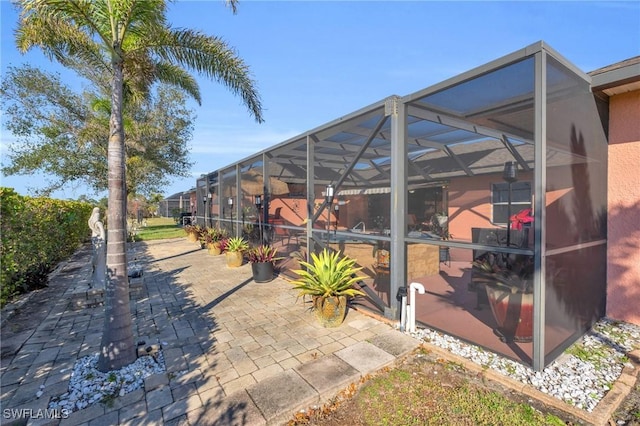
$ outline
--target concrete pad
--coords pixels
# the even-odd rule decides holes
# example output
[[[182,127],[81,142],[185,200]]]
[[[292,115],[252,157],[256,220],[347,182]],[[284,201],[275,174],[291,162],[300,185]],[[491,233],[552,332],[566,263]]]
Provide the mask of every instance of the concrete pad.
[[[403,356],[419,346],[421,342],[410,336],[395,330],[391,330],[383,334],[378,335],[370,339],[369,342],[388,353],[397,357]]]
[[[316,389],[320,394],[336,392],[350,383],[359,379],[361,375],[357,370],[347,363],[334,355],[328,355],[299,366],[295,368],[299,375]]]
[[[288,370],[283,373],[266,379],[246,389],[248,393],[263,414],[267,421],[273,423],[276,418],[293,414],[296,409],[307,406],[319,399],[317,392],[303,379],[293,370]]]
[[[394,356],[372,344],[367,342],[359,342],[352,346],[343,349],[334,353],[338,357],[352,366],[362,373],[365,374],[373,372],[391,363],[395,360]]]
[[[187,418],[190,424],[195,425],[213,425],[246,426],[262,426],[266,424],[266,421],[254,403],[245,391],[240,391],[222,400],[212,401],[206,404],[200,409],[193,410],[186,413]]]

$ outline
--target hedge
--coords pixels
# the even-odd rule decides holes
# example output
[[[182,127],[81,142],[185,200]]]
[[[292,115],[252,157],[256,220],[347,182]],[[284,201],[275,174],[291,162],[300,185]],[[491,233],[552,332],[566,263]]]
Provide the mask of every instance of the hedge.
[[[89,203],[22,196],[16,193],[13,189],[0,187],[0,230],[1,234],[0,257],[0,305],[4,305],[8,300],[18,294],[27,292],[46,284],[47,276],[60,261],[66,259],[78,249],[79,244],[91,238],[88,222],[93,207]]]

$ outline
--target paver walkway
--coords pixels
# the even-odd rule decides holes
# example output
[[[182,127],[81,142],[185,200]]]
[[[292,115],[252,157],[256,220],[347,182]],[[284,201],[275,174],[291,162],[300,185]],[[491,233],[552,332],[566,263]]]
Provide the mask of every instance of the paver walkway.
[[[280,424],[287,421],[296,411],[327,400],[343,387],[388,364],[418,346],[418,341],[393,329],[389,324],[354,310],[350,311],[344,324],[335,330],[321,327],[287,282],[279,278],[269,283],[259,284],[252,281],[250,264],[232,269],[226,267],[223,256],[211,256],[184,238],[135,244],[130,254],[144,269],[144,279],[134,279],[130,286],[135,339],[162,345],[168,372],[146,378],[144,387],[116,399],[110,404],[94,404],[61,420],[30,419],[28,424],[95,425],[130,424],[188,424],[243,425]],[[80,251],[53,276],[48,288],[35,293],[2,324],[1,393],[3,424],[25,423],[24,417],[14,422],[10,413],[40,413],[47,408],[50,398],[66,392],[72,368],[77,358],[98,352],[102,332],[104,313],[100,295],[87,291],[90,277],[90,249]]]

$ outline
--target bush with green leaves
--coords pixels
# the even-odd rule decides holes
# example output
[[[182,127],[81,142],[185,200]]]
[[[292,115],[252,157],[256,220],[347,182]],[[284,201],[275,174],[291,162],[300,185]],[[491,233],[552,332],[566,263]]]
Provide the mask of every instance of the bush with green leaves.
[[[13,189],[0,187],[1,240],[0,259],[2,266],[0,270],[0,305],[4,305],[13,296],[41,287],[46,284],[48,274],[53,270],[57,263],[73,254],[78,248],[80,243],[88,240],[90,236],[88,221],[94,206],[83,202],[58,200],[41,197],[28,197],[17,194]]]

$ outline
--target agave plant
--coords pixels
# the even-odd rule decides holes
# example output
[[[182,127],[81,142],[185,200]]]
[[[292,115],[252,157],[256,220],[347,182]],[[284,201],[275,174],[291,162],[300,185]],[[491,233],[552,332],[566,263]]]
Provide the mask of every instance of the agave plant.
[[[244,238],[238,237],[234,237],[227,239],[226,248],[226,252],[243,252],[247,251],[249,247],[248,242]]]
[[[361,291],[353,288],[353,285],[364,278],[355,275],[363,268],[359,267],[355,267],[355,260],[345,257],[340,258],[340,252],[329,253],[326,248],[318,255],[311,253],[312,262],[300,261],[301,266],[306,269],[293,271],[300,277],[292,282],[294,289],[299,290],[299,295],[303,296],[320,297],[345,296],[352,297],[365,294]]]

